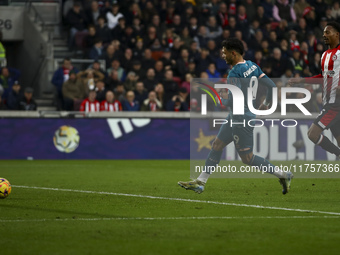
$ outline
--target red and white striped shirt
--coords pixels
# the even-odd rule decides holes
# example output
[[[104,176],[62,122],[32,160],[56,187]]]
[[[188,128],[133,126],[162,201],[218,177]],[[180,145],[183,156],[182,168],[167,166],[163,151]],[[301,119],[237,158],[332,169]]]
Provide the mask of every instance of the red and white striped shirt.
[[[340,104],[340,101],[336,94],[337,88],[340,84],[339,76],[340,74],[340,43],[335,49],[329,49],[322,54],[321,60],[321,64],[322,74],[307,78],[305,78],[305,82],[311,84],[315,83],[315,78],[323,78],[322,90],[323,98],[323,105],[336,103]]]
[[[122,107],[121,103],[117,100],[116,100],[112,103],[110,103],[105,100],[101,102],[100,107],[100,111],[106,111],[113,112],[122,111]]]
[[[81,103],[80,110],[80,111],[85,112],[99,112],[100,110],[100,104],[96,99],[94,102],[90,102],[88,98],[87,98]]]

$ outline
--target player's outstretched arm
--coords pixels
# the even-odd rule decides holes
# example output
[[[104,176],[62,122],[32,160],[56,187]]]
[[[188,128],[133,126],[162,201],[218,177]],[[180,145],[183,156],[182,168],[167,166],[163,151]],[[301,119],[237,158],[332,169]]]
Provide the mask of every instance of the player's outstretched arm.
[[[260,83],[267,87],[267,93],[266,98],[263,103],[259,106],[259,110],[267,110],[268,108],[268,107],[272,101],[272,88],[276,87],[276,85],[266,74],[259,79]]]
[[[320,74],[310,77],[302,78],[304,77],[298,78],[293,78],[289,79],[288,84],[290,86],[292,86],[294,84],[304,83],[311,84],[315,83],[315,78],[323,78],[322,74]]]

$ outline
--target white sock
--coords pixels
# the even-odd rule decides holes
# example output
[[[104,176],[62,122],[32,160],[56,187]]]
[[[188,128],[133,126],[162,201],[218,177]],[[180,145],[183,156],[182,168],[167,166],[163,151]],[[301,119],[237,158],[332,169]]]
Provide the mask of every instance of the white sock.
[[[206,183],[208,179],[210,176],[210,174],[206,172],[202,172],[197,179],[198,180],[202,182]]]
[[[284,172],[280,169],[277,169],[273,170],[272,174],[277,177],[280,178],[286,178],[286,176],[285,172]]]

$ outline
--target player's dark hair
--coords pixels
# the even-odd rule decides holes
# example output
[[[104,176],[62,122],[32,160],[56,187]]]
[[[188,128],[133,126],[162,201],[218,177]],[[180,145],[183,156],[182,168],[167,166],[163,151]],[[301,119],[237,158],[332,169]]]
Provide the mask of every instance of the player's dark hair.
[[[328,22],[326,26],[330,26],[336,30],[336,31],[340,33],[340,24],[339,23],[334,21],[329,21],[331,22]]]
[[[237,52],[241,55],[243,55],[244,51],[244,47],[242,41],[236,38],[231,38],[224,40],[222,43],[222,47],[226,48],[228,51],[232,51],[233,50]]]

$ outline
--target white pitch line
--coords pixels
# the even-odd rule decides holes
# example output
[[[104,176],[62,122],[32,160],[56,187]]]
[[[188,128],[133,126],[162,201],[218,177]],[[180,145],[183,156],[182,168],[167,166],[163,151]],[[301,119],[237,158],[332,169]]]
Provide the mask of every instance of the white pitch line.
[[[201,220],[220,219],[231,220],[254,219],[339,219],[340,216],[257,216],[232,217],[226,216],[209,216],[207,217],[203,216],[201,217],[128,217],[106,218],[73,218],[51,219],[16,219],[0,220],[0,223],[4,223],[27,222],[54,222],[77,221],[118,221],[139,220],[153,221],[162,220]]]
[[[117,196],[136,197],[154,199],[164,200],[179,201],[186,202],[201,203],[232,206],[243,207],[255,208],[266,209],[278,210],[289,211],[309,213],[314,213],[334,215],[339,215],[340,217],[340,212],[332,212],[312,210],[300,209],[277,207],[266,206],[258,205],[242,204],[223,202],[213,201],[201,200],[185,199],[181,198],[161,197],[145,195],[119,193],[111,192],[89,191],[83,190],[63,189],[57,188],[39,187],[29,186],[11,185],[17,188],[22,188],[42,190],[50,190],[55,191],[72,192],[81,193],[98,194],[113,195]]]

